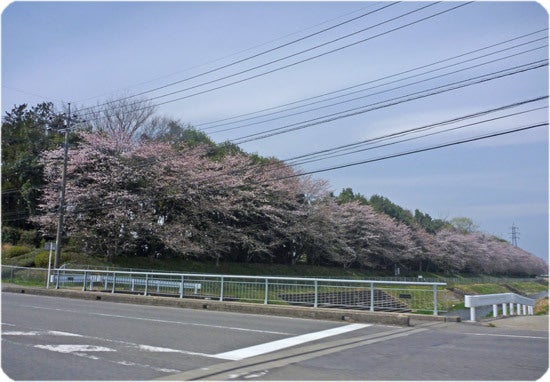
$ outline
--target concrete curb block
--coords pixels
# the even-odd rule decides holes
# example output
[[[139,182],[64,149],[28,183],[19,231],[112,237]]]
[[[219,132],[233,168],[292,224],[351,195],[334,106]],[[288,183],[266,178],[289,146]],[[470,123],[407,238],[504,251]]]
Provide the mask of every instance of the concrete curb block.
[[[101,292],[60,289],[48,289],[36,287],[19,286],[12,284],[2,284],[2,292],[25,293],[36,295],[52,296],[81,299],[136,304],[185,308],[253,314],[337,321],[343,321],[363,323],[372,323],[389,325],[410,326],[410,319],[426,321],[455,322],[460,321],[459,317],[433,316],[404,313],[396,313],[376,312],[341,309],[330,309],[276,305],[267,305],[250,303],[228,302],[222,302],[214,300],[149,296]]]
[[[461,322],[460,316],[439,316],[429,315],[415,314],[409,313],[408,315],[412,321],[413,320],[428,321],[449,322]]]

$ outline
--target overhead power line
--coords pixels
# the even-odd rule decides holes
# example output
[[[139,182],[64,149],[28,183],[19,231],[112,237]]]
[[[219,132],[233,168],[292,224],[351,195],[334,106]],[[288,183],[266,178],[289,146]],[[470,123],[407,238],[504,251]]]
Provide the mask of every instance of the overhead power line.
[[[277,179],[282,179],[313,174],[341,169],[359,165],[381,161],[410,155],[449,147],[462,144],[496,137],[528,130],[540,127],[548,126],[548,121],[544,121],[526,126],[514,128],[503,131],[455,141],[443,144],[435,145],[428,147],[403,152],[395,154],[391,154],[365,160],[315,170],[303,172],[286,177],[278,178]]]
[[[175,81],[125,97],[118,98],[116,101],[126,100],[151,93],[189,81],[236,65],[284,48],[339,27],[383,10],[401,2],[397,1],[383,6],[372,11],[367,12],[329,27],[294,40],[263,51],[261,52],[232,62],[200,73],[180,80]],[[238,73],[227,77],[206,82],[197,86],[201,86],[227,78],[234,76],[242,73]],[[113,103],[114,101],[110,101],[93,107],[85,108],[84,110],[96,107],[106,106]],[[284,58],[273,61],[267,64],[269,64],[292,56],[289,56]],[[360,32],[355,32],[344,37],[348,37]],[[255,69],[254,68],[246,70],[249,71]]]
[[[361,11],[373,8],[378,4],[374,3],[368,6],[362,7],[358,9],[318,23],[295,32],[292,32],[254,46],[240,50],[222,57],[217,58],[207,62],[183,69],[173,73],[164,75],[126,87],[124,90],[134,87],[151,83],[165,78],[172,77],[177,74],[180,74],[195,69],[210,65],[224,60],[259,48],[285,39],[286,38],[297,35],[315,28],[360,12]],[[114,92],[110,92],[76,101],[77,102],[85,102],[97,98],[111,94]],[[353,17],[354,20],[363,16]],[[345,24],[345,22],[340,24]]]
[[[509,68],[475,77],[420,91],[374,103],[369,105],[365,105],[334,113],[324,115],[316,118],[275,128],[264,130],[260,132],[243,136],[230,141],[236,144],[240,144],[263,139],[282,134],[295,131],[349,117],[411,101],[478,84],[532,70],[543,67],[548,66],[548,60],[540,60],[534,62]]]
[[[329,159],[340,156],[353,154],[364,151],[422,138],[465,128],[507,118],[545,109],[548,109],[548,105],[507,114],[446,129],[414,137],[376,146],[372,146],[372,144],[426,131],[471,119],[524,105],[530,103],[548,99],[548,95],[530,100],[460,117],[435,123],[425,125],[384,135],[330,148],[296,156],[292,158],[284,159],[284,162],[291,165],[300,165],[321,160]]]
[[[473,2],[467,2],[455,6],[421,18],[405,24],[360,40],[304,59],[276,68],[254,75],[218,86],[193,93],[173,99],[155,104],[154,106],[159,106],[183,100],[199,95],[204,94],[257,78],[285,69],[343,50],[348,48],[374,39],[425,21],[468,5]],[[225,79],[230,77],[224,77],[214,80],[205,82],[194,86],[157,96],[148,98],[149,102],[155,100],[197,88],[213,82]],[[92,109],[92,107],[81,109],[81,111]],[[87,114],[81,115],[81,117],[87,117]],[[275,60],[280,61],[281,59]]]
[[[260,124],[290,117],[328,108],[385,93],[397,90],[452,75],[516,57],[520,55],[530,53],[547,47],[548,44],[519,52],[495,59],[476,64],[471,66],[430,77],[391,88],[370,93],[341,101],[280,116],[231,127],[209,132],[212,134],[236,130],[250,126],[256,126]],[[482,58],[495,53],[485,55],[466,60],[440,68],[434,69],[414,75],[391,81],[359,90],[328,98],[321,101],[316,101],[284,110],[265,114],[255,117],[248,118],[247,120],[254,120],[258,118],[281,113],[341,98],[364,92],[389,85],[398,82],[432,73],[447,68]],[[233,124],[233,122],[226,124],[228,125]],[[214,126],[219,127],[224,124]],[[201,129],[204,131],[208,129]]]
[[[359,87],[413,72],[463,57],[486,50],[518,40],[543,32],[547,32],[549,28],[545,28],[526,34],[525,34],[480,48],[457,55],[419,66],[373,80],[359,83],[351,86],[294,101],[288,103],[262,109],[216,120],[202,123],[194,124],[195,127],[203,127],[201,130],[205,131],[220,126],[225,126],[231,124],[238,123],[260,117],[260,116],[243,119],[231,122],[228,121],[244,117],[290,106],[350,90]],[[517,47],[529,44],[540,40],[549,39],[546,34],[543,38],[539,38],[491,53],[486,55],[490,55]],[[294,108],[285,109],[290,110],[304,106],[297,106]],[[279,112],[264,114],[263,116],[274,114]],[[323,102],[326,100],[321,100],[314,103]],[[215,126],[204,127],[204,126],[213,125]],[[441,68],[433,70],[440,70]]]

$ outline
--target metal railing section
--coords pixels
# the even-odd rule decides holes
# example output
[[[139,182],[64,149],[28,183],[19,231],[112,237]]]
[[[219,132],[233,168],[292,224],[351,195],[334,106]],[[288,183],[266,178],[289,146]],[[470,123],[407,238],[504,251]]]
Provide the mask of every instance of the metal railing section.
[[[51,286],[57,288],[78,288],[84,291],[90,290],[114,293],[131,293],[135,294],[207,299],[222,301],[234,301],[269,304],[280,304],[300,306],[370,310],[374,311],[417,312],[437,314],[446,309],[445,300],[442,296],[446,283],[442,282],[334,279],[267,276],[247,276],[164,272],[118,271],[91,269],[55,269],[48,280]]]
[[[533,308],[536,301],[533,299],[529,298],[513,293],[502,293],[498,294],[472,295],[465,295],[465,307],[470,309],[470,321],[476,321],[476,307],[493,305],[493,317],[498,317],[498,306],[502,304],[502,316],[508,316],[508,306],[509,308],[509,314],[514,316],[514,303],[516,306],[516,311],[517,315],[525,314],[533,315]]]

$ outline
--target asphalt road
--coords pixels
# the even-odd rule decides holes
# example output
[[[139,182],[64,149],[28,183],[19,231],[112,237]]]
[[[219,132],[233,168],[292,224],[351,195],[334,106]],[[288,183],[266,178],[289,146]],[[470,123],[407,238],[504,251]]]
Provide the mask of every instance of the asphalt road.
[[[2,293],[2,370],[9,378],[17,380],[138,380],[150,379],[275,380],[450,380],[537,380],[548,369],[548,330],[528,330],[512,328],[491,328],[465,323],[435,323],[406,327],[398,327],[261,316],[243,314],[91,301],[10,293]]]

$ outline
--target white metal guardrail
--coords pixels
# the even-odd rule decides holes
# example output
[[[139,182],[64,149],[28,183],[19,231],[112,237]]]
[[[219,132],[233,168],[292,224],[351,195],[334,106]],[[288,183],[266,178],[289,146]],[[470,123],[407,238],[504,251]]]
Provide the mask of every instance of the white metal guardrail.
[[[529,298],[513,293],[502,293],[498,294],[472,295],[465,295],[465,307],[470,309],[470,321],[476,321],[476,307],[493,305],[493,317],[498,317],[498,306],[502,304],[502,312],[503,316],[508,316],[508,306],[509,308],[509,314],[514,316],[514,303],[516,306],[517,315],[525,314],[533,315],[533,307],[535,303],[534,299]]]
[[[446,301],[438,295],[444,292],[445,282],[440,282],[332,279],[265,276],[247,276],[161,272],[116,271],[87,269],[55,269],[48,281],[57,288],[77,288],[84,290],[97,290],[114,293],[132,293],[146,295],[164,295],[182,298],[187,297],[226,301],[253,302],[267,304],[284,304],[317,307],[332,307],[361,309],[373,311],[404,311],[429,312],[436,315],[445,308]]]

